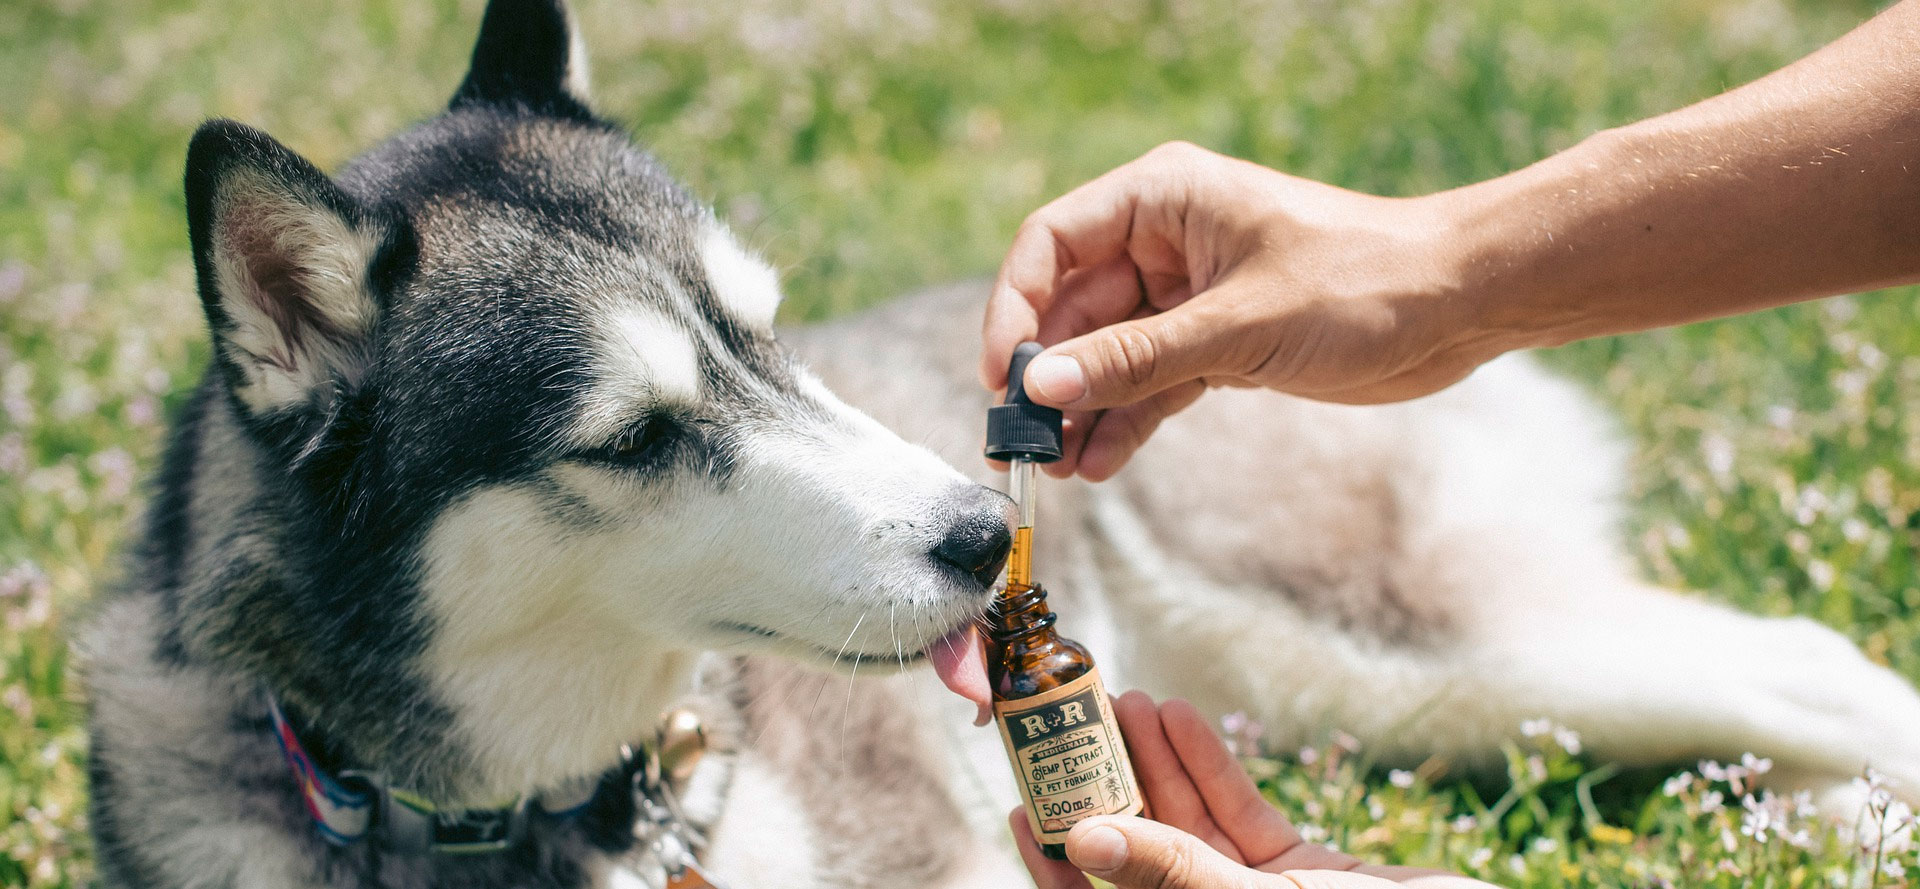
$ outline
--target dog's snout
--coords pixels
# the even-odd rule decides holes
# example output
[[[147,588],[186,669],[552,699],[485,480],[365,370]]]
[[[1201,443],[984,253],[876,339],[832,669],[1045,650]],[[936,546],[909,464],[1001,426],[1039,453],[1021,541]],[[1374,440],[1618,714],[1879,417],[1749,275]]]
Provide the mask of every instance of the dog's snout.
[[[1005,495],[976,484],[961,499],[954,518],[931,553],[933,557],[973,577],[983,585],[991,585],[1003,568],[1011,546],[1011,525],[1017,518],[1012,502]]]

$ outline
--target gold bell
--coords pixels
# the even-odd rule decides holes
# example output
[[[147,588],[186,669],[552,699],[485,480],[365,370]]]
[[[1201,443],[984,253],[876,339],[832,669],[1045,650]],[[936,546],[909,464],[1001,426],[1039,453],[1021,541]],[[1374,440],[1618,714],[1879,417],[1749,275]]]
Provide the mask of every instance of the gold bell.
[[[666,778],[677,784],[682,784],[689,778],[706,750],[708,741],[703,722],[692,708],[680,707],[669,711],[662,716],[657,739],[657,755],[661,770]]]

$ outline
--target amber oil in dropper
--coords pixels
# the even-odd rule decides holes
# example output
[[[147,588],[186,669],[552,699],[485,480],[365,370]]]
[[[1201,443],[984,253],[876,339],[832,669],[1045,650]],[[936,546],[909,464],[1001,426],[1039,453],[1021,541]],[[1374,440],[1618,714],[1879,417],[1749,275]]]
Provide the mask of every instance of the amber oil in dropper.
[[[1031,828],[1046,857],[1065,860],[1065,837],[1075,822],[1094,815],[1143,813],[1145,806],[1110,701],[1089,652],[1054,629],[1057,617],[1046,604],[1046,590],[1032,578],[1032,538],[1036,505],[1034,465],[1060,457],[1060,412],[1028,401],[1022,383],[1026,364],[1041,348],[1030,342],[1016,349],[1009,373],[1007,403],[990,410],[987,456],[1010,461],[1010,493],[1019,505],[1020,517],[1009,558],[1006,589],[997,597],[990,612],[986,663],[996,723],[1016,772]]]

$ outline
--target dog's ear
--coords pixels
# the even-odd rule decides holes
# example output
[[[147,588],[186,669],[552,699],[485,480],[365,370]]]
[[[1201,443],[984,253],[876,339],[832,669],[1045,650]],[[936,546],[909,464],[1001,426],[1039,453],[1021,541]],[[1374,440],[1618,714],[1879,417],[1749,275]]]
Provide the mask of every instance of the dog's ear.
[[[469,73],[450,104],[454,108],[472,105],[516,106],[542,114],[581,118],[591,116],[585,105],[589,88],[588,63],[582,40],[562,0],[489,0],[473,54]]]
[[[394,280],[396,258],[408,240],[406,224],[395,211],[364,208],[313,165],[262,132],[231,121],[215,120],[201,126],[188,150],[185,185],[190,233],[202,300],[212,334],[218,362],[240,404],[252,418],[265,421],[326,410],[341,392],[355,390],[367,369],[371,336],[381,309],[382,290]]]

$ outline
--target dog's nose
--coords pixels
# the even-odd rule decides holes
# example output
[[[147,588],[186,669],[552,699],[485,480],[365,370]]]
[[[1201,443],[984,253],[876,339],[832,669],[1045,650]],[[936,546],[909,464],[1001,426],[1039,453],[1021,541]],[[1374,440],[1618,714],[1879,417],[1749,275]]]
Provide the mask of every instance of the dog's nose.
[[[990,586],[1003,568],[1011,546],[1010,524],[1017,519],[1012,503],[1004,494],[976,484],[964,496],[956,511],[958,516],[949,524],[940,541],[930,553],[933,557],[972,576],[984,586]]]

